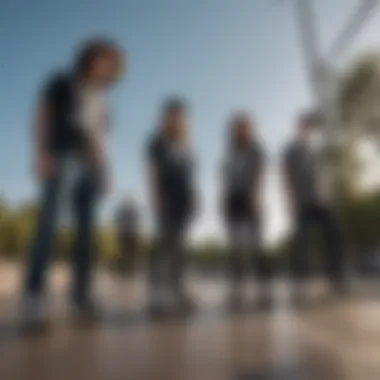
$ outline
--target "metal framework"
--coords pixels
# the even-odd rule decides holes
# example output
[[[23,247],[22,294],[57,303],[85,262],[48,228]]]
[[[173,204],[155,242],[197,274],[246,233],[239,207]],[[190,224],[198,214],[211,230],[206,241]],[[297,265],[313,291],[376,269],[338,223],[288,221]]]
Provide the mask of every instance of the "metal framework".
[[[379,0],[362,0],[358,5],[326,54],[321,51],[314,11],[313,0],[294,0],[296,15],[302,47],[309,76],[310,85],[314,99],[317,105],[324,113],[328,122],[329,131],[331,131],[337,123],[334,113],[335,106],[334,101],[336,98],[336,88],[334,68],[336,62],[340,57],[350,46],[373,12],[372,12],[379,3]]]
[[[327,53],[321,51],[318,31],[315,19],[313,0],[293,0],[300,37],[301,47],[303,51],[309,78],[309,82],[316,108],[321,111],[326,121],[325,129],[326,141],[334,146],[340,134],[340,121],[337,102],[338,98],[338,82],[335,70],[335,66],[338,60],[341,56],[350,46],[369,18],[380,1],[378,0],[361,0],[330,48]],[[339,163],[329,161],[329,157],[327,157],[327,164],[323,171],[325,180],[329,183],[330,193],[334,199],[336,189],[335,185],[336,171],[339,167]],[[329,154],[327,150],[325,154]]]

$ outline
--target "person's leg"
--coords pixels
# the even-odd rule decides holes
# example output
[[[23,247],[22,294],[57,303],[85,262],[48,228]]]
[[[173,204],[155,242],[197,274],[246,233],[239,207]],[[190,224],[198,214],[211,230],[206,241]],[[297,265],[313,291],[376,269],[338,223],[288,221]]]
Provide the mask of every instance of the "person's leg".
[[[168,252],[170,255],[169,259],[170,261],[170,273],[172,285],[171,285],[175,295],[180,298],[186,297],[184,286],[184,278],[186,266],[186,248],[185,241],[186,227],[186,223],[180,220],[178,221],[173,221],[172,225],[170,229],[170,236],[171,248]]]
[[[91,301],[92,272],[95,256],[95,246],[94,242],[95,234],[95,217],[97,198],[97,192],[96,183],[91,173],[85,173],[78,181],[77,185],[74,192],[73,202],[76,225],[76,234],[73,253],[74,279],[73,288],[73,302],[79,307],[86,307]]]
[[[148,273],[148,277],[150,292],[150,300],[151,306],[154,310],[156,307],[161,308],[163,299],[163,294],[166,284],[166,280],[165,278],[167,270],[166,266],[167,262],[167,251],[170,246],[170,239],[167,219],[163,217],[156,220],[156,236],[149,254]]]
[[[253,256],[254,267],[259,284],[263,287],[266,287],[270,282],[272,277],[273,271],[271,264],[270,258],[266,255],[262,247],[258,246],[255,250]]]
[[[344,284],[344,258],[343,233],[338,219],[333,210],[326,207],[321,207],[319,210],[319,220],[324,235],[325,247],[324,254],[325,252],[325,264],[327,275],[332,284],[336,287],[337,290],[343,290]]]
[[[114,266],[114,270],[115,270],[117,274],[123,274],[123,264],[124,252],[125,248],[124,235],[123,231],[118,230],[116,235],[117,239],[117,254],[115,260],[113,264]]]
[[[260,283],[266,280],[268,273],[268,269],[266,265],[266,261],[264,260],[264,256],[262,240],[262,230],[261,221],[258,217],[254,217],[247,221],[247,231],[249,247],[250,262],[252,263],[253,267],[252,269]]]
[[[124,275],[128,274],[130,270],[129,262],[131,253],[130,250],[130,238],[129,234],[124,231],[119,231],[118,234],[118,253],[116,261],[116,269],[119,274]]]
[[[311,226],[314,222],[314,217],[312,208],[304,207],[297,212],[295,221],[296,225],[295,237],[294,242],[294,248],[290,255],[290,269],[293,280],[297,283],[304,281],[308,275],[309,269],[308,246],[309,235]]]
[[[161,229],[156,228],[156,235],[150,250],[149,257],[148,266],[149,284],[152,294],[161,286],[160,260],[163,248],[162,245],[163,238],[161,235]]]
[[[293,251],[290,254],[290,267],[292,282],[292,302],[295,302],[297,306],[303,306],[308,300],[307,293],[307,279],[310,273],[310,269],[309,252],[308,253],[310,233],[311,228],[315,222],[315,217],[313,207],[309,206],[310,207],[304,207],[299,210],[296,216],[296,231]]]
[[[46,270],[51,258],[53,245],[57,227],[59,196],[59,191],[61,179],[58,175],[55,179],[48,182],[44,185],[40,209],[38,217],[36,230],[30,250],[26,274],[25,289],[26,296],[39,297],[43,290]]]
[[[52,253],[57,227],[61,187],[63,180],[63,165],[59,160],[55,177],[43,184],[39,211],[37,219],[36,228],[33,238],[26,267],[24,282],[22,302],[20,315],[24,323],[38,324],[44,322],[46,317],[44,305],[43,294],[46,276],[46,271],[51,260]]]
[[[244,262],[245,235],[244,230],[244,224],[240,221],[232,221],[228,223],[228,254],[227,258],[228,262],[228,270],[230,278],[230,300],[232,304],[236,304],[240,303],[241,298],[242,294],[242,288],[244,276],[245,269]]]
[[[128,273],[132,275],[136,272],[137,256],[137,249],[138,241],[137,236],[135,232],[130,232],[128,235],[126,245],[126,265]]]
[[[272,270],[271,266],[270,259],[265,253],[263,248],[262,233],[262,222],[260,216],[255,216],[247,222],[247,227],[248,231],[250,260],[253,266],[253,270],[259,285],[259,297],[260,303],[265,303],[269,302]]]

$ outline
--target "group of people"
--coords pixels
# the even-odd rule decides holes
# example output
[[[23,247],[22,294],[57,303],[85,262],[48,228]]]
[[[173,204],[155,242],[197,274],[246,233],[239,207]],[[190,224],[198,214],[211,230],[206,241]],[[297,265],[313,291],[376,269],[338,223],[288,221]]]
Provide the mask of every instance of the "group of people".
[[[95,257],[94,238],[96,206],[109,187],[107,151],[106,141],[109,128],[109,117],[106,100],[106,90],[119,79],[123,69],[124,56],[118,46],[104,39],[87,42],[80,50],[72,67],[51,77],[40,96],[35,124],[36,172],[42,186],[41,205],[36,230],[30,251],[25,278],[24,296],[25,314],[35,319],[43,316],[43,295],[46,270],[52,255],[54,238],[58,227],[60,206],[64,190],[70,195],[76,230],[76,237],[73,250],[74,281],[71,296],[73,306],[79,313],[93,313],[96,309],[92,291],[92,269]],[[152,307],[156,309],[166,305],[168,293],[173,304],[182,306],[190,304],[183,282],[186,265],[185,242],[186,232],[199,205],[194,177],[195,162],[189,135],[189,106],[181,97],[174,97],[167,100],[163,107],[162,115],[147,146],[148,176],[155,226],[155,242],[150,256],[148,268]],[[246,266],[253,268],[264,285],[270,279],[273,271],[263,251],[261,242],[263,212],[261,199],[262,187],[266,164],[266,154],[257,134],[255,123],[246,112],[238,112],[231,118],[228,128],[228,142],[221,177],[222,196],[221,205],[229,243],[229,265],[231,277],[231,300],[235,303],[241,300],[241,286]],[[291,264],[292,274],[301,280],[307,271],[306,253],[307,231],[314,222],[320,223],[326,239],[326,267],[332,283],[337,289],[341,289],[343,282],[343,252],[341,232],[333,210],[320,194],[318,179],[318,165],[320,154],[318,136],[323,130],[323,120],[315,112],[307,112],[298,117],[297,136],[287,149],[283,157],[285,184],[296,221],[298,239]],[[119,214],[120,223],[128,223],[138,215]],[[127,235],[119,234],[121,244],[133,246],[134,242]]]

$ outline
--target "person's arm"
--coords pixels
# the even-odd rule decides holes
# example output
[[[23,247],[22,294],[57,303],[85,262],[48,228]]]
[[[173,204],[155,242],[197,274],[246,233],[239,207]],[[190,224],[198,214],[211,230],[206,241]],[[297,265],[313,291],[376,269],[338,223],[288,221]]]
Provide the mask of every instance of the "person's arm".
[[[148,183],[150,191],[150,197],[152,206],[155,212],[158,213],[160,212],[162,204],[162,196],[160,192],[159,181],[159,170],[158,165],[152,162],[149,162],[148,167]]]
[[[118,231],[120,229],[121,221],[121,212],[119,207],[117,207],[117,208],[114,215],[114,225],[116,230]]]
[[[285,152],[282,162],[282,176],[284,185],[284,189],[287,200],[290,207],[291,211],[295,211],[297,204],[296,198],[294,192],[293,168],[294,164],[294,152],[290,149]]]
[[[194,216],[199,213],[201,206],[201,201],[199,195],[197,180],[197,164],[194,153],[192,153],[190,157],[190,163],[191,167],[190,172],[190,190],[191,198],[190,211],[192,216]]]
[[[89,153],[97,165],[103,166],[107,165],[107,150],[108,128],[105,127],[109,121],[104,115],[106,114],[106,108],[101,112],[97,111],[96,113],[94,110],[95,117],[90,114],[87,119],[95,119],[91,122],[93,123],[93,128],[89,129],[85,127],[85,122],[83,126],[84,139],[88,141]],[[102,109],[106,107],[100,103],[98,106]]]
[[[141,223],[141,218],[139,210],[140,209],[136,206],[134,209],[133,215],[134,219],[134,224],[137,232],[138,231],[139,231]]]
[[[50,133],[49,128],[50,128],[51,112],[49,100],[46,96],[45,98],[41,98],[36,108],[34,120],[34,128],[35,160],[35,173],[38,179],[43,181],[51,178],[55,173],[55,161],[48,147],[48,137]]]
[[[108,151],[109,153],[108,138],[108,128],[106,128],[108,121],[103,115],[106,115],[106,109],[103,103],[97,104],[102,111],[103,112],[97,111],[93,119],[93,128],[85,128],[85,124],[83,124],[84,134],[84,141],[87,141],[88,155],[93,164],[102,174],[100,185],[103,194],[108,193],[111,191],[113,180],[111,170],[110,172],[111,166],[109,163],[109,158]],[[91,114],[89,118],[91,121]]]
[[[106,143],[107,136],[104,130],[104,126],[100,124],[95,124],[96,121],[98,123],[95,119],[93,129],[88,129],[82,124],[81,130],[83,138],[87,147],[87,153],[90,158],[97,166],[102,167],[107,167],[107,152],[106,148],[107,142]]]
[[[158,213],[161,211],[162,203],[162,197],[161,190],[159,185],[160,177],[160,169],[159,164],[162,153],[160,143],[153,139],[153,142],[149,144],[148,151],[147,176],[150,195],[151,204],[155,212]]]
[[[94,162],[100,165],[105,163],[106,161],[105,151],[104,147],[100,138],[94,134],[88,131],[84,131],[87,133],[84,133],[88,146],[88,153],[90,157],[94,160]]]
[[[227,182],[227,162],[223,161],[218,172],[219,186],[220,190],[219,195],[219,200],[220,210],[224,216],[226,212],[226,202]]]
[[[253,199],[253,207],[256,212],[261,213],[263,206],[263,196],[265,176],[266,162],[265,156],[264,152],[260,149],[257,153],[257,157],[256,158],[258,167],[257,170],[256,179],[254,182],[254,187],[252,191]]]

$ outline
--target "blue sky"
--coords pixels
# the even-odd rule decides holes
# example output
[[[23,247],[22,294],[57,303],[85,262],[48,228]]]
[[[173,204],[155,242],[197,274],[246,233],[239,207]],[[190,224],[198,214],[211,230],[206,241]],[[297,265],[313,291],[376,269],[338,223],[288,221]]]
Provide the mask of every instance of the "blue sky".
[[[37,190],[30,171],[32,166],[31,117],[37,91],[47,73],[68,64],[73,51],[79,42],[90,36],[104,34],[117,40],[128,54],[128,71],[124,79],[112,92],[110,100],[114,123],[111,139],[114,180],[114,191],[104,206],[103,216],[107,219],[115,202],[129,192],[136,193],[145,210],[147,199],[143,171],[143,149],[149,133],[155,126],[161,101],[166,95],[179,94],[187,98],[191,105],[194,144],[198,157],[198,183],[202,192],[203,210],[196,226],[197,233],[206,236],[221,233],[216,208],[217,170],[223,150],[226,120],[231,112],[237,109],[246,109],[256,117],[262,138],[271,157],[272,167],[268,175],[268,227],[271,236],[278,236],[286,224],[275,166],[275,158],[284,142],[291,137],[293,118],[299,109],[309,105],[311,101],[296,29],[291,1],[251,0],[67,0],[61,2],[44,0],[2,0],[0,7],[0,31],[2,51],[0,78],[0,120],[3,132],[0,142],[0,192],[13,202],[34,198]],[[315,2],[323,48],[327,46],[357,2],[356,0],[322,0]],[[358,51],[380,43],[379,15],[375,14],[368,23],[345,60]]]

